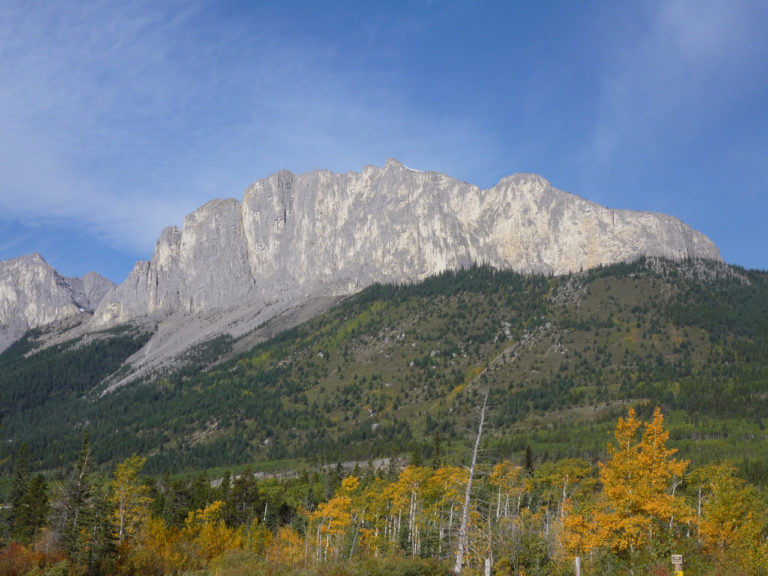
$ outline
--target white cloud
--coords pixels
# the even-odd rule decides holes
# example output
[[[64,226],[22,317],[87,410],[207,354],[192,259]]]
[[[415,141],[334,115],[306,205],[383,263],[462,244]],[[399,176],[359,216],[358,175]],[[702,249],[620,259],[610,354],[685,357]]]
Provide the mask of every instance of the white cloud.
[[[693,138],[699,129],[715,122],[722,110],[755,86],[762,74],[762,57],[766,44],[761,27],[767,14],[765,3],[748,0],[673,0],[657,2],[648,13],[639,8],[629,24],[622,28],[613,44],[606,47],[606,71],[603,81],[599,119],[595,129],[593,154],[600,160],[608,160],[618,148],[629,145],[652,149],[661,144],[671,134],[683,134],[688,130]]]
[[[217,3],[96,2],[39,4],[9,1],[0,10],[0,202],[4,216],[34,225],[48,222],[71,223],[116,246],[148,254],[162,226],[180,224],[185,214],[215,196],[238,197],[250,182],[280,168],[306,170],[314,168],[355,169],[395,154],[415,166],[449,171],[486,162],[488,143],[482,131],[463,118],[442,117],[408,106],[392,78],[398,71],[366,70],[364,66],[346,66],[355,58],[342,47],[306,39],[285,39],[251,13],[238,21]]]

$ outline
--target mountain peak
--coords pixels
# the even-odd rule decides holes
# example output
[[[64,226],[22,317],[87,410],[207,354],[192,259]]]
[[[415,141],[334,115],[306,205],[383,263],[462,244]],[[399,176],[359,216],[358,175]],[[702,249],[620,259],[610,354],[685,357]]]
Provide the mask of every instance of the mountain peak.
[[[519,272],[561,274],[646,256],[720,259],[717,249],[708,238],[669,216],[608,209],[552,187],[546,179],[534,174],[513,174],[486,191],[440,173],[414,171],[390,157],[383,168],[366,167],[360,172],[335,173],[318,170],[298,175],[282,170],[254,183],[246,191],[242,200],[212,200],[186,218],[183,227],[163,230],[151,262],[139,263],[126,282],[104,297],[93,318],[95,328],[145,318],[160,319],[173,316],[176,327],[191,318],[206,318],[206,335],[218,330],[241,336],[270,318],[309,299],[350,294],[375,282],[409,283],[446,270],[482,263]],[[163,344],[166,351],[189,345],[191,334],[182,330],[168,331]]]
[[[0,352],[28,330],[75,317],[85,312],[94,310],[107,292],[114,287],[114,284],[96,273],[90,273],[82,278],[68,278],[61,276],[38,252],[0,262]]]
[[[407,167],[398,160],[393,158],[387,158],[385,162],[385,169],[404,169]]]
[[[95,308],[91,329],[145,319],[162,324],[172,317],[162,346],[152,346],[164,358],[220,331],[239,336],[293,307],[309,301],[351,294],[373,283],[410,283],[447,270],[465,268],[477,263],[524,273],[562,274],[649,256],[721,260],[714,243],[676,218],[662,214],[609,209],[553,187],[537,174],[513,174],[484,190],[441,173],[416,171],[389,157],[383,168],[367,166],[360,172],[335,173],[319,170],[297,175],[283,169],[249,186],[241,200],[214,199],[186,217],[183,226],[163,229],[150,262],[139,262],[124,283],[111,290],[102,281],[62,279],[37,255],[26,266],[42,269],[37,285],[49,288],[17,287],[19,274],[5,271],[0,289],[0,310],[23,319],[23,327],[32,327],[76,310]],[[39,288],[39,297],[57,310],[36,318],[33,310],[50,310],[50,306],[24,308],[25,297]],[[6,267],[24,268],[21,263],[2,263]],[[56,291],[55,285],[68,286],[68,292]],[[17,283],[9,289],[8,278]]]

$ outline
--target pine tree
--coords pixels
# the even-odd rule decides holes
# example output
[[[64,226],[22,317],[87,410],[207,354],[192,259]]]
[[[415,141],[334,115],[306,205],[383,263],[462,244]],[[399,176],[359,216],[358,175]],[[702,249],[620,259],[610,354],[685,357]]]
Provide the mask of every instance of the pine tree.
[[[524,461],[523,466],[528,477],[532,477],[535,471],[534,466],[533,457],[533,453],[530,445],[527,445],[524,457]]]
[[[80,453],[76,464],[69,481],[65,486],[61,499],[58,526],[64,549],[67,553],[71,562],[77,567],[77,571],[89,574],[101,574],[108,573],[111,560],[115,552],[115,546],[111,521],[113,515],[111,505],[106,495],[91,485],[91,477],[92,460],[89,435],[86,430],[83,435]]]
[[[14,537],[21,542],[32,542],[35,538],[39,530],[46,524],[50,507],[49,507],[47,482],[42,474],[36,474],[30,481],[27,489],[21,500],[21,506],[24,511],[24,515],[17,519],[17,523],[14,527]]]
[[[114,509],[106,493],[101,490],[94,490],[87,511],[81,534],[81,545],[79,551],[80,565],[85,567],[88,575],[106,575],[114,573],[112,567],[117,550],[113,523]]]
[[[211,503],[211,491],[210,482],[205,472],[201,472],[196,478],[191,487],[191,496],[192,498],[191,505],[193,509],[203,509]]]
[[[90,443],[88,431],[84,431],[77,463],[67,484],[64,488],[61,511],[60,525],[61,535],[65,549],[71,558],[77,556],[82,529],[89,521],[88,507],[91,501],[91,489],[89,475],[90,460],[91,456]]]
[[[29,462],[29,450],[27,444],[25,443],[19,447],[16,456],[13,474],[13,481],[11,491],[11,503],[12,507],[11,516],[11,533],[13,538],[22,542],[26,542],[25,536],[27,532],[26,521],[27,512],[26,507],[26,498],[29,488],[30,481]]]
[[[439,431],[435,432],[433,440],[433,454],[431,464],[432,469],[435,470],[440,466],[441,449],[442,445],[442,439]],[[426,415],[429,417],[429,414]]]
[[[230,498],[230,494],[232,483],[232,477],[231,473],[228,469],[227,471],[225,471],[220,483],[219,487],[218,498],[219,499],[225,502],[228,502]]]

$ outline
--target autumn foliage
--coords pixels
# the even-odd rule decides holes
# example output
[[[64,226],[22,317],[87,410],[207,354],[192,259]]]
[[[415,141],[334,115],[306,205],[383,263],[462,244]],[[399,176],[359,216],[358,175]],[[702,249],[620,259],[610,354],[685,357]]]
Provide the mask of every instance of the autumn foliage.
[[[651,548],[661,540],[668,541],[662,535],[674,536],[675,527],[690,522],[691,510],[676,493],[689,462],[673,458],[676,450],[665,447],[669,433],[664,430],[662,413],[656,408],[652,420],[642,425],[631,408],[626,418],[619,418],[614,443],[608,447],[609,460],[598,464],[602,492],[596,500],[587,520],[576,516],[567,523],[573,531],[582,534],[575,542],[583,553],[605,545],[620,555]],[[645,428],[639,436],[641,425]]]
[[[271,574],[449,574],[456,551],[458,525],[462,516],[469,471],[463,467],[408,466],[392,470],[365,470],[345,476],[341,469],[283,480],[255,480],[252,475],[228,476],[216,487],[203,478],[190,484],[159,483],[141,476],[144,459],[134,455],[116,466],[109,482],[98,488],[89,476],[87,441],[70,483],[51,493],[51,511],[44,527],[37,521],[25,525],[21,506],[12,517],[19,525],[34,526],[25,542],[12,540],[0,552],[0,576],[58,574],[220,574],[229,576]],[[768,523],[764,493],[738,477],[737,468],[728,462],[694,469],[671,448],[660,409],[645,422],[631,409],[617,423],[614,440],[606,449],[606,458],[595,464],[576,458],[540,462],[531,468],[509,460],[485,464],[478,475],[468,509],[467,551],[462,574],[483,574],[486,565],[492,566],[492,574],[571,574],[577,556],[585,574],[670,574],[670,553],[685,553],[687,573],[768,575]],[[14,493],[19,503],[34,485],[22,466]],[[184,488],[194,506],[184,510],[178,491]],[[66,530],[75,524],[78,531],[67,535]]]

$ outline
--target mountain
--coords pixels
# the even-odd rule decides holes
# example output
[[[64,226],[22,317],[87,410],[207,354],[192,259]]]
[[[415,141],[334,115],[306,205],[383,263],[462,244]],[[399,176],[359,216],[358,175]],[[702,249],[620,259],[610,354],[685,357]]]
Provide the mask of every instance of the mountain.
[[[121,374],[121,363],[146,344],[148,335],[123,327],[43,348],[41,335],[31,332],[0,356],[0,393],[5,405],[0,462],[7,462],[21,441],[29,444],[36,469],[69,466],[76,456],[84,426],[89,428],[95,458],[104,464],[136,453],[148,456],[147,470],[155,473],[256,464],[260,466],[292,458],[290,465],[383,457],[418,451],[430,459],[438,443],[442,456],[456,462],[472,450],[465,445],[485,389],[490,391],[486,453],[520,459],[529,444],[539,460],[569,456],[599,457],[628,405],[646,418],[655,405],[662,406],[675,448],[697,464],[731,457],[746,471],[761,463],[763,480],[768,479],[768,396],[768,275],[711,261],[648,259],[559,276],[525,275],[480,266],[441,274],[411,285],[374,285],[338,302],[328,311],[252,347],[222,336],[188,351],[185,367],[104,393]]]
[[[222,332],[238,338],[277,316],[306,307],[299,320],[326,309],[339,296],[351,294],[376,282],[409,284],[446,270],[458,270],[479,263],[523,273],[562,274],[645,257],[720,259],[716,246],[706,237],[670,215],[609,209],[551,187],[540,175],[520,174],[507,177],[486,191],[443,174],[412,170],[392,159],[383,168],[368,166],[361,171],[341,174],[319,171],[298,175],[283,170],[250,186],[241,200],[213,200],[185,218],[182,228],[167,228],[161,233],[150,262],[138,262],[126,281],[105,296],[94,313],[91,329],[100,330],[128,322],[147,322],[157,327],[150,345],[130,360],[135,367],[155,366]]]
[[[67,278],[62,276],[47,263],[40,254],[32,254],[0,262],[0,351],[5,349],[28,330],[55,323],[79,318],[85,313],[93,312],[106,293],[114,287],[113,283],[93,271],[82,278]]]

